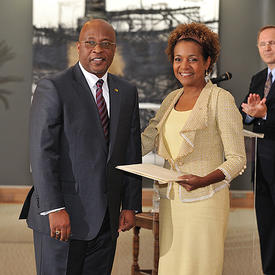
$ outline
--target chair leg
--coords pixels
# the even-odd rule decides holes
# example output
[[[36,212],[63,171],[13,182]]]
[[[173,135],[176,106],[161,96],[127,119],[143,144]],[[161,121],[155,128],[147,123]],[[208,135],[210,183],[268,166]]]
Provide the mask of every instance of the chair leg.
[[[135,226],[134,229],[133,246],[133,262],[131,270],[131,275],[138,275],[140,269],[138,264],[139,248],[139,237],[140,227]]]

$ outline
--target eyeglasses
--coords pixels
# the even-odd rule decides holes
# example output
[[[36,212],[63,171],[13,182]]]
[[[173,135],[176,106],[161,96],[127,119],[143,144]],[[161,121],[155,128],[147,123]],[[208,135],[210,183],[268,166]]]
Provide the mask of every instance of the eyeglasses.
[[[275,40],[271,40],[266,42],[263,41],[258,43],[258,47],[264,48],[265,46],[270,45],[271,47],[275,46]]]
[[[90,49],[94,49],[97,45],[101,46],[99,47],[105,49],[109,49],[114,45],[116,45],[116,43],[110,42],[109,41],[97,42],[90,40],[92,41],[78,41],[81,43],[85,43],[85,46]]]

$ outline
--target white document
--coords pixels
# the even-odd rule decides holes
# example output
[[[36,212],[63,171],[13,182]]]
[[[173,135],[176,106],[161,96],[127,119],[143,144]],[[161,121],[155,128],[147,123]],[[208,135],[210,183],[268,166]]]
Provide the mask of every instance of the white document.
[[[178,177],[183,175],[183,173],[172,170],[167,169],[153,164],[143,163],[142,164],[122,165],[115,167],[118,169],[126,171],[135,174],[158,181],[160,183],[166,183],[179,180]]]

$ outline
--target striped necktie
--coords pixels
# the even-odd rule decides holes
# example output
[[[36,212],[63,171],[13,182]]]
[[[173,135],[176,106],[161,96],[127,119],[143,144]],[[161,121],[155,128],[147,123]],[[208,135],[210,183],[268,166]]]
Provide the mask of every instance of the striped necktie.
[[[105,82],[101,79],[99,79],[96,84],[97,87],[96,92],[96,100],[100,118],[101,118],[102,125],[104,132],[107,143],[109,140],[109,120],[106,103],[104,98],[103,95],[103,88],[102,90],[103,82]]]
[[[266,81],[264,91],[264,97],[267,97],[271,88],[272,82],[272,72],[270,72],[267,80]]]

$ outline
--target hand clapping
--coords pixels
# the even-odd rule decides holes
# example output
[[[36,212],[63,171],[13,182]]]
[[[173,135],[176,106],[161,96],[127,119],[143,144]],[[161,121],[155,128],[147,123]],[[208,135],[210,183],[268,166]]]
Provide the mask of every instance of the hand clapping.
[[[249,96],[247,102],[248,103],[242,103],[241,108],[242,106],[242,111],[252,117],[261,118],[265,117],[267,112],[266,102],[266,98],[264,98],[261,100],[259,95],[257,94],[249,94]]]

